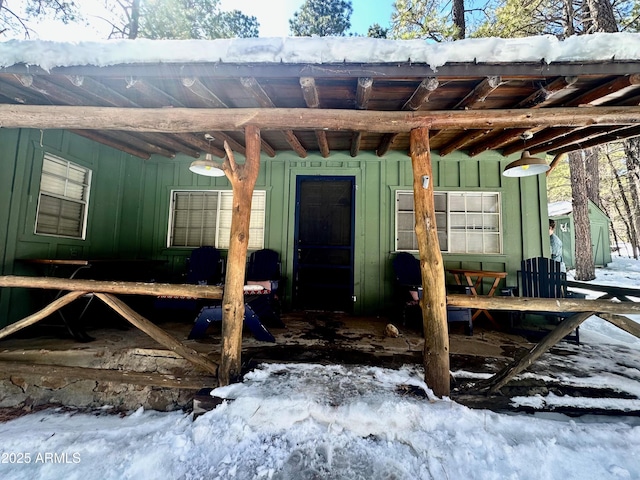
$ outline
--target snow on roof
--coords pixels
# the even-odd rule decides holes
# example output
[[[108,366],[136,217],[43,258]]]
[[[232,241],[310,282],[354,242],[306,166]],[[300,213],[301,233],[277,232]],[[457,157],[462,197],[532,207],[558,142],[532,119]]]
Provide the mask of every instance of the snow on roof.
[[[548,216],[550,217],[566,215],[572,213],[572,203],[568,201],[559,201],[557,202],[553,202],[548,204]]]
[[[540,36],[511,39],[493,38],[467,39],[454,42],[430,43],[424,40],[392,40],[363,37],[300,37],[194,40],[151,40],[147,39],[80,42],[59,42],[36,40],[11,40],[0,43],[0,68],[18,64],[36,65],[46,70],[59,67],[90,65],[99,66],[138,63],[191,63],[214,62],[243,63],[384,63],[407,62],[428,64],[434,70],[447,63],[464,62],[493,63],[551,62],[584,62],[620,60],[640,61],[640,33],[598,33],[593,35],[575,36],[562,41],[553,36]]]

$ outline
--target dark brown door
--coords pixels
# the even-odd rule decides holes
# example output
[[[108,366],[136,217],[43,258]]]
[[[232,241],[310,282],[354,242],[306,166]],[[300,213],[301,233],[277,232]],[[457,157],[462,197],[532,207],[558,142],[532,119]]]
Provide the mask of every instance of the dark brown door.
[[[355,177],[297,176],[295,236],[296,253],[294,263],[293,303],[295,308],[304,309],[338,311],[351,311],[353,306],[354,250],[354,203]]]

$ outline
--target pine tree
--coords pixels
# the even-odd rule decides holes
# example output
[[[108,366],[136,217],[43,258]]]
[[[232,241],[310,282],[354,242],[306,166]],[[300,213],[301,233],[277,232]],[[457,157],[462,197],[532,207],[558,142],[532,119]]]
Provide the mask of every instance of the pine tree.
[[[405,39],[418,38],[426,38],[439,42],[454,40],[461,40],[467,36],[467,24],[465,16],[468,12],[465,7],[464,0],[454,0],[450,2],[446,0],[396,0],[393,6],[395,11],[391,16],[392,27],[391,32],[393,37]]]
[[[293,17],[289,21],[290,31],[293,36],[344,36],[351,26],[350,19],[353,10],[352,5],[350,0],[305,0],[300,9],[294,13]]]
[[[147,0],[142,4],[139,37],[155,39],[208,39],[242,37],[257,37],[259,25],[255,17],[249,17],[236,10],[231,12],[221,12],[219,8],[219,0]]]
[[[388,32],[389,34],[389,30],[388,28],[386,29],[382,27],[377,23],[375,23],[369,27],[367,34],[367,37],[376,38],[387,38]]]

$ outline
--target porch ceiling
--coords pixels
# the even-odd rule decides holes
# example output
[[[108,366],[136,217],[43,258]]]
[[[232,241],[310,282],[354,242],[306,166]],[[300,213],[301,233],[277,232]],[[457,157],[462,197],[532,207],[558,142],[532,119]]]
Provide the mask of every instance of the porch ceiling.
[[[547,152],[553,155],[629,137],[640,136],[640,118],[630,118],[621,123],[580,126],[537,126],[522,128],[504,128],[491,125],[491,110],[555,109],[571,107],[591,107],[596,118],[601,107],[640,106],[640,62],[621,62],[612,60],[603,62],[523,63],[486,64],[470,63],[445,64],[435,72],[427,65],[407,63],[385,64],[256,64],[222,62],[200,63],[60,67],[46,71],[36,66],[16,65],[0,69],[0,103],[19,105],[120,107],[125,108],[306,109],[311,117],[314,109],[328,109],[390,112],[473,111],[485,113],[473,128],[450,127],[430,132],[431,149],[445,156],[459,149],[472,157],[492,148],[506,155],[527,149],[533,154]],[[391,150],[409,151],[409,132],[381,132],[379,128],[353,130],[347,126],[333,129],[262,129],[262,150],[270,157],[281,151],[292,151],[301,158],[318,150],[324,158],[336,151],[349,151],[354,158],[360,151],[374,151],[380,158]],[[182,153],[195,158],[205,151],[224,157],[223,143],[226,139],[233,150],[244,154],[244,136],[241,130],[218,130],[166,133],[106,130],[97,125],[91,129],[73,129],[75,133],[145,159],[154,154],[169,157]],[[525,141],[521,138],[525,132],[533,135]],[[205,134],[213,135],[214,141],[206,141]]]

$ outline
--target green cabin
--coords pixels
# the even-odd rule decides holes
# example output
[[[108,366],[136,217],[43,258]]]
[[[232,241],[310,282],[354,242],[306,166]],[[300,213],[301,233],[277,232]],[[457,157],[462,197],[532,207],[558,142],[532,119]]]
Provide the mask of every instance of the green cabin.
[[[589,200],[588,203],[588,214],[591,233],[591,238],[593,251],[594,265],[600,267],[605,267],[611,262],[610,227],[611,219],[595,204]],[[569,269],[575,268],[575,235],[573,211],[571,202],[562,201],[560,202],[554,202],[548,205],[549,218],[556,221],[556,233],[562,242],[563,252],[563,257],[566,267]]]
[[[509,40],[493,39],[484,60],[464,48],[475,41],[435,47],[421,42],[355,38],[243,39],[204,41],[145,41],[66,45],[19,42],[0,43],[0,223],[6,226],[0,238],[0,275],[50,275],[21,259],[149,259],[165,261],[161,272],[136,272],[146,279],[183,271],[191,250],[200,245],[213,245],[226,254],[233,208],[232,191],[228,178],[196,175],[188,169],[194,160],[208,152],[221,162],[225,142],[242,163],[244,151],[243,125],[253,120],[261,130],[261,167],[252,202],[249,251],[267,247],[280,253],[285,284],[284,308],[344,310],[359,315],[392,312],[394,283],[391,260],[398,251],[418,252],[413,201],[414,183],[408,136],[412,128],[429,127],[433,178],[421,179],[425,188],[432,187],[439,243],[445,267],[507,272],[506,285],[515,287],[521,259],[543,255],[549,250],[545,175],[506,178],[502,171],[526,149],[539,156],[580,148],[578,135],[564,141],[571,128],[588,136],[594,109],[619,129],[637,120],[637,107],[620,107],[609,117],[608,107],[571,110],[571,125],[558,132],[553,111],[598,86],[637,71],[638,59],[619,61],[616,48],[622,43],[613,35],[601,40],[607,61],[559,60],[540,69],[540,61],[502,61],[500,52],[514,51]],[[43,292],[5,287],[0,290],[0,327],[33,313]],[[537,52],[549,42],[532,39]],[[626,96],[617,96],[606,105],[625,101]],[[601,88],[601,97],[615,93]],[[456,51],[455,62],[445,60]]]

